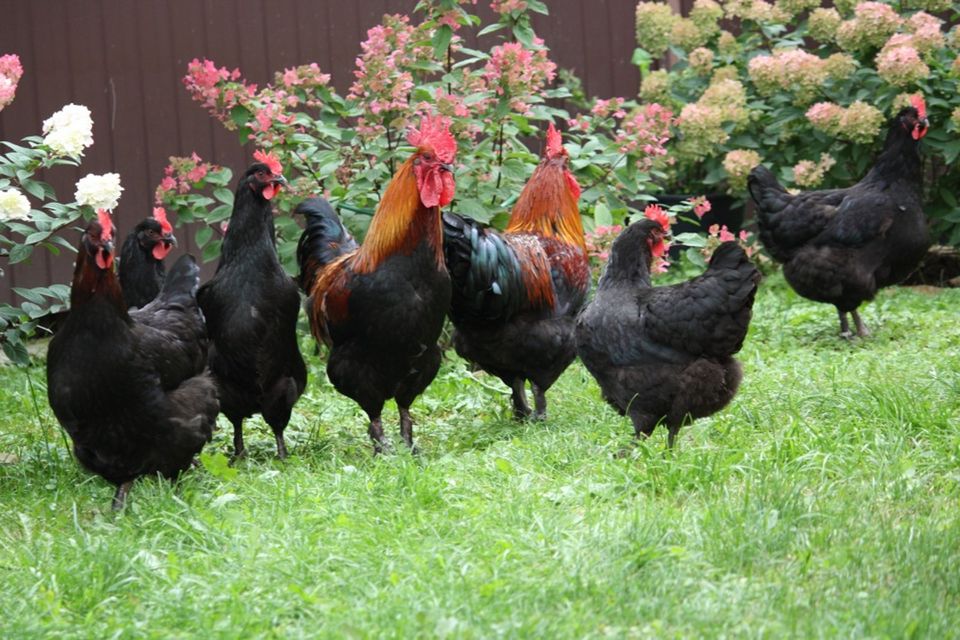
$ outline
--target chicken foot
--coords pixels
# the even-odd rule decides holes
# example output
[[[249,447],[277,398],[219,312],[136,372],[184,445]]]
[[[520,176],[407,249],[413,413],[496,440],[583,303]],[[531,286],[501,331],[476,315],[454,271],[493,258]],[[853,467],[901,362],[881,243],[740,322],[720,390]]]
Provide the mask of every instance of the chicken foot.
[[[849,312],[853,319],[856,332],[855,334],[851,331],[849,323],[846,317],[846,312],[838,311],[841,329],[840,336],[846,339],[852,339],[855,335],[858,337],[867,337],[871,335],[870,331],[866,326],[859,314],[857,309],[855,309]]]
[[[277,455],[280,460],[286,459],[288,454],[284,438],[282,432],[274,432],[277,448]]]
[[[233,461],[239,460],[240,458],[244,457],[246,452],[243,438],[242,425],[243,420],[242,418],[236,421],[232,421],[233,425],[233,436],[234,452],[232,458]]]
[[[859,337],[867,337],[871,335],[869,330],[864,323],[861,318],[857,310],[852,310],[851,315],[854,321],[856,329],[856,335]]]

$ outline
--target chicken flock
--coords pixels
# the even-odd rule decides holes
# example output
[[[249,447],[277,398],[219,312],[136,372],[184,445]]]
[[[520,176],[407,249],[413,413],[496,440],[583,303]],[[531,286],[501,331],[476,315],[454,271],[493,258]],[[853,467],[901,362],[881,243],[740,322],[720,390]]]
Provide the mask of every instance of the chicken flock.
[[[297,249],[298,278],[287,276],[276,254],[272,199],[287,184],[276,157],[259,152],[239,181],[215,276],[201,286],[195,259],[185,254],[166,272],[163,260],[177,241],[161,208],[137,226],[123,244],[118,274],[114,267],[114,229],[109,214],[101,212],[82,234],[71,290],[71,312],[50,345],[47,362],[48,400],[83,466],[117,486],[112,506],[121,508],[134,479],[157,474],[176,479],[210,440],[221,412],[233,426],[234,457],[244,456],[243,420],[259,413],[274,432],[278,458],[288,455],[283,433],[308,379],[296,332],[302,294],[311,334],[328,349],[327,374],[336,390],[355,401],[369,418],[368,432],[377,454],[389,448],[381,417],[386,400],[397,400],[401,440],[415,451],[411,405],[437,375],[443,354],[437,342],[449,317],[456,353],[509,386],[515,418],[545,419],[548,390],[578,355],[598,383],[605,401],[632,421],[636,437],[648,437],[659,423],[666,426],[671,447],[681,426],[724,408],[736,394],[744,372],[734,357],[746,339],[760,273],[737,242],[721,243],[701,276],[670,286],[652,286],[650,269],[666,250],[667,223],[653,214],[631,223],[615,241],[592,300],[588,256],[578,204],[580,190],[558,131],[549,125],[541,161],[519,195],[503,233],[444,208],[454,200],[456,142],[444,117],[426,117],[406,137],[414,150],[385,189],[362,244],[357,244],[326,199],[311,197],[294,208],[305,224]],[[755,202],[761,240],[798,294],[837,306],[844,337],[852,335],[846,315],[851,313],[858,336],[868,332],[856,310],[880,288],[900,282],[915,268],[930,243],[921,203],[919,144],[929,125],[919,99],[892,119],[884,147],[872,171],[851,188],[791,194],[778,184],[769,169],[758,165],[750,175],[749,192]]]

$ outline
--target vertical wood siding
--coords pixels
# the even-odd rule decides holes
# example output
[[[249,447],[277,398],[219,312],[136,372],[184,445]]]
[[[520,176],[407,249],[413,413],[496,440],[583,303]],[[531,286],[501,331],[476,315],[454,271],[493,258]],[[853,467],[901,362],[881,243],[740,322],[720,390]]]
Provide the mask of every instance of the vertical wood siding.
[[[120,237],[151,212],[153,188],[159,183],[169,155],[186,156],[195,151],[206,159],[241,171],[249,161],[249,151],[192,101],[180,81],[190,59],[208,57],[229,68],[239,67],[247,79],[259,84],[267,83],[275,70],[316,61],[344,93],[353,79],[354,62],[367,29],[377,24],[384,13],[411,12],[416,0],[78,0],[0,0],[0,53],[18,53],[25,69],[15,101],[0,114],[0,139],[16,141],[25,136],[39,134],[42,121],[63,105],[70,102],[87,105],[93,113],[95,145],[88,149],[80,169],[59,166],[47,176],[62,200],[71,200],[75,181],[84,173],[120,172],[125,191],[115,215]],[[629,62],[635,45],[633,19],[636,0],[548,0],[551,16],[535,16],[535,29],[550,48],[552,60],[580,75],[588,96],[636,96],[639,74]],[[0,301],[14,302],[11,288],[70,282],[73,255],[54,257],[39,249],[29,262],[11,267],[0,263],[6,274],[0,281]],[[191,234],[181,234],[181,251],[197,252]],[[476,10],[491,18],[488,0],[479,0]]]

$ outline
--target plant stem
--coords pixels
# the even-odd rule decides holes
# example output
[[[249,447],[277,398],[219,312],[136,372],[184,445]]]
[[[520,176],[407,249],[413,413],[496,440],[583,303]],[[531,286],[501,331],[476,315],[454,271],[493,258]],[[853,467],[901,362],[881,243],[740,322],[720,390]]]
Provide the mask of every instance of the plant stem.
[[[501,120],[499,128],[497,142],[499,146],[497,161],[497,180],[495,188],[498,191],[500,187],[502,178],[502,172],[504,144],[505,144],[503,132],[504,132],[504,122]],[[496,192],[490,201],[492,206],[496,201]]]

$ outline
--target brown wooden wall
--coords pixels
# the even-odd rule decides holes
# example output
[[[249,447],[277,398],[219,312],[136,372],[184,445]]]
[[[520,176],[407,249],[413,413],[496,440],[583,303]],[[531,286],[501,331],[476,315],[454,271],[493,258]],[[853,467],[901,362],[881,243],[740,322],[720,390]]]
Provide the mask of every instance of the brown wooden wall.
[[[125,191],[115,215],[120,237],[150,211],[153,192],[171,155],[185,156],[195,151],[205,159],[240,170],[250,159],[233,134],[227,132],[190,99],[180,80],[190,59],[208,57],[229,68],[238,67],[251,82],[266,83],[277,69],[315,61],[332,76],[337,88],[345,92],[353,78],[354,62],[367,29],[379,22],[384,13],[411,12],[416,0],[0,0],[0,53],[18,53],[25,71],[14,102],[0,114],[0,140],[15,140],[40,133],[41,121],[70,101],[88,106],[93,114],[95,143],[87,152],[81,168],[59,167],[47,176],[63,200],[72,200],[74,181],[86,173],[120,172]],[[551,49],[551,59],[581,76],[588,96],[637,95],[638,73],[629,61],[635,45],[633,19],[636,0],[547,0],[552,15],[535,17],[535,29]],[[12,301],[11,287],[69,283],[72,255],[53,259],[41,249],[29,262],[12,268],[0,263],[7,275],[0,279],[0,301]],[[196,251],[191,238],[181,237],[181,250]],[[488,0],[480,0],[477,9],[489,16]]]

